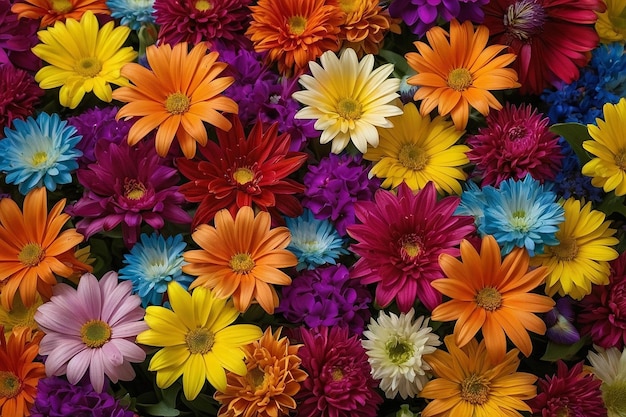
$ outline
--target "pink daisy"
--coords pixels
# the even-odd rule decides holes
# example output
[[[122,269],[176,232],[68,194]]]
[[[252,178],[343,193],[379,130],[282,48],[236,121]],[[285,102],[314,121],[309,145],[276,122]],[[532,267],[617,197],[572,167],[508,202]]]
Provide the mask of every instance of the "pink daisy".
[[[510,178],[521,179],[530,173],[532,177],[542,182],[554,180],[561,166],[562,155],[558,136],[548,130],[549,119],[542,114],[537,112],[532,106],[523,104],[518,107],[508,104],[502,110],[490,113],[486,118],[487,126],[479,129],[479,134],[471,136],[466,140],[471,149],[467,157],[476,165],[475,174],[482,176],[482,185],[498,186],[503,181]]]
[[[55,286],[50,301],[40,306],[35,315],[35,320],[45,334],[40,344],[39,354],[47,356],[45,364],[47,376],[66,374],[70,383],[77,384],[89,369],[89,381],[97,392],[102,392],[106,376],[115,384],[118,380],[129,381],[136,376],[131,364],[144,361],[146,355],[143,349],[135,344],[137,334],[149,328],[143,320],[144,310],[140,307],[141,299],[135,295],[131,295],[132,284],[129,280],[118,284],[117,273],[108,271],[99,282],[93,274],[85,274],[81,277],[77,289],[62,283]]]
[[[388,306],[395,298],[401,312],[409,312],[417,297],[430,311],[441,303],[441,294],[430,285],[433,280],[444,277],[438,262],[440,254],[445,253],[455,257],[460,254],[459,247],[460,241],[475,230],[472,216],[458,216],[452,215],[461,200],[455,196],[449,196],[437,201],[437,191],[432,181],[414,195],[404,181],[398,188],[397,195],[389,191],[381,189],[376,192],[374,202],[358,202],[355,207],[356,216],[361,223],[347,227],[348,234],[357,241],[351,248],[360,258],[355,264],[352,276],[360,279],[363,284],[377,283],[376,292],[376,302],[383,307]]]

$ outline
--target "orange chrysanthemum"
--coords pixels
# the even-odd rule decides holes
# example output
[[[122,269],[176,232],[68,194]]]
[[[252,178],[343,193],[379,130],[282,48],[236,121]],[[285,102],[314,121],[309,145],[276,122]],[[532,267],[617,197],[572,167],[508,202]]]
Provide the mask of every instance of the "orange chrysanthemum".
[[[248,206],[240,207],[234,219],[227,209],[220,210],[214,217],[215,227],[204,224],[200,225],[192,235],[192,239],[203,249],[184,252],[184,258],[188,265],[183,266],[183,272],[197,276],[190,286],[190,290],[201,285],[212,289],[216,297],[222,299],[232,296],[236,308],[244,313],[255,299],[267,313],[272,314],[279,301],[277,293],[272,284],[283,285],[291,285],[291,278],[277,268],[293,267],[298,263],[296,256],[285,248],[289,245],[291,238],[289,230],[285,227],[277,227],[270,230],[271,216],[266,212],[261,212],[255,217],[253,209]]]
[[[5,309],[11,310],[15,295],[18,290],[24,305],[29,308],[35,302],[37,292],[45,299],[52,297],[52,286],[57,283],[55,274],[65,278],[74,274],[74,268],[68,264],[82,265],[87,268],[92,269],[86,264],[67,261],[76,246],[85,238],[74,229],[61,230],[70,217],[68,214],[62,214],[66,200],[59,201],[48,214],[46,189],[42,187],[33,190],[26,195],[23,206],[23,213],[15,202],[8,198],[0,199],[0,281],[4,282],[0,295],[0,301]]]
[[[122,76],[128,78],[134,85],[116,89],[113,93],[113,98],[128,103],[119,110],[116,117],[128,119],[135,116],[140,117],[133,125],[128,134],[128,143],[133,146],[157,127],[156,144],[157,153],[162,157],[166,156],[175,136],[186,158],[194,158],[196,151],[196,143],[206,145],[208,137],[204,121],[228,132],[232,125],[219,111],[238,114],[238,106],[233,100],[220,94],[235,81],[232,77],[217,77],[227,67],[226,63],[216,62],[219,55],[216,51],[207,54],[207,45],[200,41],[189,53],[187,43],[178,43],[173,48],[168,44],[147,47],[146,54],[148,64],[151,70],[137,63],[126,64],[121,71]]]
[[[44,363],[33,362],[39,351],[39,343],[44,334],[39,331],[32,335],[30,328],[22,327],[9,335],[8,340],[5,339],[4,331],[0,331],[0,415],[21,417],[30,415],[30,409],[35,399],[38,381],[46,376]]]
[[[22,0],[13,4],[11,8],[12,12],[18,15],[19,18],[40,19],[40,28],[51,26],[58,21],[64,21],[69,18],[79,21],[85,12],[90,11],[95,14],[103,14],[108,15],[112,14],[106,4],[106,0]]]
[[[458,131],[465,129],[469,116],[470,105],[486,117],[490,108],[499,109],[503,107],[489,90],[500,90],[520,87],[515,70],[506,67],[515,60],[516,55],[509,53],[498,55],[502,50],[507,49],[507,45],[493,45],[486,47],[489,37],[489,31],[486,26],[480,25],[475,32],[472,24],[469,20],[460,25],[455,19],[450,24],[450,34],[440,27],[431,28],[426,34],[430,46],[420,41],[414,42],[418,52],[405,54],[408,64],[418,73],[407,80],[409,84],[419,86],[414,96],[414,100],[422,100],[420,110],[422,115],[428,114],[437,107],[441,117],[450,114]]]
[[[295,69],[296,73],[302,72],[305,68],[309,61],[314,61],[326,51],[337,51],[339,47],[338,34],[345,15],[333,0],[259,0],[256,6],[250,6],[252,20],[246,34],[253,42],[255,51],[260,52],[268,51],[268,61],[277,62],[279,71],[284,74],[289,74]]]
[[[489,235],[483,237],[480,254],[466,239],[462,241],[460,247],[462,262],[452,256],[444,254],[440,256],[439,263],[446,278],[435,280],[430,284],[437,290],[453,299],[436,307],[432,313],[432,321],[446,321],[457,320],[454,330],[455,340],[459,347],[466,345],[481,328],[487,350],[494,361],[501,361],[506,351],[506,334],[513,343],[525,356],[529,357],[533,347],[527,330],[543,335],[546,330],[545,322],[534,314],[550,311],[555,304],[553,298],[529,292],[544,282],[547,272],[547,268],[541,267],[529,271],[529,256],[525,248],[516,248],[502,260],[500,249],[494,237]]]
[[[382,45],[384,37],[388,31],[399,33],[401,32],[398,19],[392,19],[387,10],[381,7],[379,0],[339,0],[339,8],[345,13],[339,37],[343,42],[342,46],[345,48],[350,48],[354,49],[360,58],[365,54],[378,54],[379,50]]]
[[[302,345],[291,345],[287,337],[280,338],[281,328],[271,333],[271,328],[267,328],[260,340],[247,345],[243,349],[248,373],[244,377],[231,372],[227,373],[227,387],[223,392],[217,391],[213,397],[222,404],[217,416],[233,417],[237,416],[274,417],[286,416],[297,407],[293,398],[300,390],[300,383],[307,378],[307,374],[300,368],[301,360],[297,355],[298,350]]]

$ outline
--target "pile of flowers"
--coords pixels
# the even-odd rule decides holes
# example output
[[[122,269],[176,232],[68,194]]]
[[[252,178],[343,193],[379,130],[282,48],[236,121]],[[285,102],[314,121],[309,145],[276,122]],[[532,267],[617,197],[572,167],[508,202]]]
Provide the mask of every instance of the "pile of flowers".
[[[522,417],[626,417],[626,0],[0,0],[0,416],[147,417],[156,416],[295,417]]]

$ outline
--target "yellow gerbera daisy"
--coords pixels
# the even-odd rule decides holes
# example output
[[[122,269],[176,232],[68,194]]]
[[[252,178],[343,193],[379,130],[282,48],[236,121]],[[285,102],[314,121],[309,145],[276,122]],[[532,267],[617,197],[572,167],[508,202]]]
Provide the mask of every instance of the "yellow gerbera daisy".
[[[322,131],[320,142],[324,144],[332,141],[331,152],[340,153],[352,141],[360,153],[366,153],[368,144],[376,148],[379,141],[379,134],[376,127],[390,128],[394,125],[385,118],[402,114],[402,110],[392,103],[399,95],[400,79],[388,78],[393,71],[393,64],[385,64],[374,70],[374,55],[366,55],[360,62],[353,48],[346,48],[339,58],[331,51],[326,52],[320,57],[321,66],[312,60],[309,64],[312,75],[301,75],[300,84],[308,90],[293,93],[293,97],[307,106],[294,115],[296,119],[316,119],[314,128]]]
[[[132,47],[122,47],[130,32],[129,28],[125,26],[114,27],[114,22],[110,21],[100,28],[96,16],[90,11],[84,14],[80,20],[68,19],[64,22],[56,22],[54,26],[37,33],[41,43],[32,48],[33,53],[50,64],[40,69],[34,77],[42,89],[49,89],[60,87],[59,100],[62,105],[73,109],[77,107],[86,93],[92,91],[101,101],[112,102],[112,89],[110,84],[121,85],[128,85],[128,80],[120,75],[121,67],[135,59],[137,54]]]
[[[598,16],[595,26],[596,31],[600,37],[600,42],[608,44],[614,42],[624,42],[626,39],[626,0],[603,0],[606,5],[606,9],[603,13],[595,12]]]
[[[209,289],[198,287],[190,294],[179,284],[173,280],[168,286],[167,292],[172,309],[156,306],[149,306],[146,310],[145,321],[150,328],[137,336],[137,342],[141,344],[164,347],[152,357],[148,370],[157,372],[156,382],[159,387],[166,388],[170,386],[182,375],[183,390],[186,398],[190,400],[196,399],[206,380],[218,390],[223,391],[227,388],[226,369],[238,375],[245,375],[247,371],[242,347],[262,337],[262,330],[255,325],[245,324],[231,325],[239,315],[232,302],[215,298]]]
[[[469,146],[455,144],[465,132],[456,130],[453,124],[439,116],[431,120],[428,115],[421,116],[414,103],[409,103],[404,106],[404,114],[389,119],[395,126],[387,129],[379,128],[380,140],[379,146],[375,148],[369,147],[363,158],[375,162],[369,174],[384,179],[381,187],[394,188],[404,181],[414,191],[424,188],[429,181],[433,182],[439,192],[460,194],[462,190],[459,181],[467,178],[462,166],[470,162],[465,154],[469,151]]]
[[[561,295],[568,295],[575,299],[579,300],[591,292],[591,284],[606,285],[609,281],[610,268],[608,261],[618,258],[618,252],[609,246],[616,245],[619,241],[614,237],[615,229],[609,228],[611,221],[605,221],[605,214],[599,211],[591,209],[591,202],[586,203],[581,210],[581,201],[571,198],[564,202],[565,220],[559,227],[556,237],[560,243],[555,246],[545,246],[545,252],[531,259],[531,266],[537,266],[542,265],[548,267],[548,274],[546,278],[546,293],[552,297],[557,292]]]
[[[592,185],[603,188],[606,193],[615,190],[615,195],[620,196],[626,194],[626,147],[623,140],[626,136],[626,98],[622,98],[617,104],[608,103],[603,106],[604,120],[596,119],[597,126],[593,124],[587,125],[588,131],[593,140],[583,141],[583,148],[596,157],[583,166],[582,171],[584,175],[592,177]]]

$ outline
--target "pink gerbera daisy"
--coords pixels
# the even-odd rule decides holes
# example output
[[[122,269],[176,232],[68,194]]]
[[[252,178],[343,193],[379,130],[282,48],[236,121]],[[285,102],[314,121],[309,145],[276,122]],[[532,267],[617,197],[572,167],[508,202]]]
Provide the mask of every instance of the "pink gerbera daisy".
[[[468,137],[467,142],[471,149],[467,157],[476,165],[475,174],[482,176],[482,185],[498,186],[501,182],[510,178],[521,180],[528,174],[541,182],[553,180],[560,169],[563,156],[558,141],[558,136],[550,132],[548,128],[549,119],[535,110],[532,106],[523,104],[518,107],[514,105],[507,104],[502,110],[490,113],[486,118],[487,126],[479,129],[479,133]]]
[[[367,284],[377,283],[376,294],[376,302],[384,308],[395,299],[401,312],[405,313],[409,311],[417,297],[430,311],[441,303],[441,294],[430,285],[433,280],[444,277],[438,261],[440,255],[446,253],[455,257],[459,255],[459,245],[461,240],[474,231],[473,217],[452,215],[460,202],[459,197],[450,196],[437,201],[437,190],[431,181],[415,195],[404,181],[398,188],[397,195],[389,191],[381,189],[376,192],[374,202],[358,202],[355,207],[356,216],[362,223],[347,227],[348,234],[357,241],[351,248],[360,258],[354,265],[353,277],[360,278],[362,283]]]
[[[141,299],[135,295],[131,295],[132,284],[129,280],[118,284],[117,273],[108,271],[99,281],[93,274],[86,274],[81,277],[77,289],[62,283],[55,286],[50,301],[40,306],[35,314],[35,320],[45,334],[40,344],[39,354],[46,356],[45,369],[48,376],[66,375],[70,383],[77,384],[89,369],[89,381],[97,392],[102,392],[106,376],[115,384],[118,380],[129,381],[136,376],[131,364],[144,361],[146,355],[143,349],[135,344],[137,334],[149,328],[143,320],[144,310],[140,307]]]
[[[589,52],[598,45],[599,37],[593,26],[597,19],[596,11],[603,11],[605,6],[602,0],[492,0],[484,7],[485,17],[483,24],[489,28],[493,43],[509,45],[510,52],[516,53],[518,57],[512,66],[518,74],[522,93],[539,94],[546,88],[559,82],[570,83],[579,78],[579,68],[584,66],[590,58]]]

